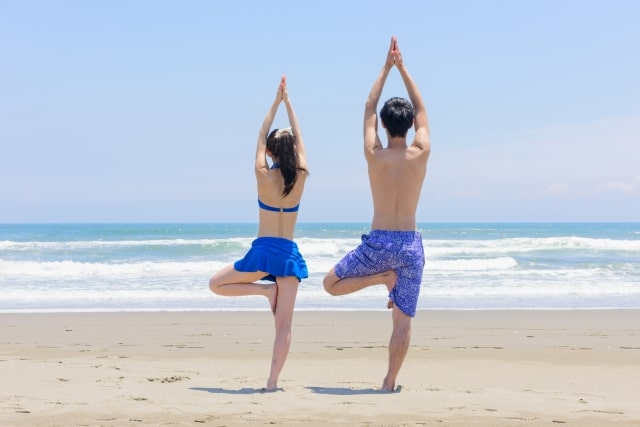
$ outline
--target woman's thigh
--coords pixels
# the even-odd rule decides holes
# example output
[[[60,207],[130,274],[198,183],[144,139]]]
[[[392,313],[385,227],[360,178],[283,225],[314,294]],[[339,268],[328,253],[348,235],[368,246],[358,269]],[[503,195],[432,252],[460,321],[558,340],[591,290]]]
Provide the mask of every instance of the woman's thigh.
[[[239,272],[230,264],[213,275],[210,280],[210,287],[215,287],[228,284],[243,283],[252,283],[257,281],[266,276],[269,273],[261,272]]]

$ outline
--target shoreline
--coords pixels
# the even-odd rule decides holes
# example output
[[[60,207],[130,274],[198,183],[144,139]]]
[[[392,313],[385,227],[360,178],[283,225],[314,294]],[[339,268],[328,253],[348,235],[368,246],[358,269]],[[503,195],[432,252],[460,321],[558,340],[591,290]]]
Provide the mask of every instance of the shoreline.
[[[150,314],[157,313],[266,313],[271,311],[267,308],[237,307],[220,308],[218,307],[209,309],[175,308],[131,309],[124,308],[102,309],[82,309],[72,310],[67,308],[63,309],[22,310],[18,309],[12,310],[0,310],[0,316],[7,315],[70,314],[108,314],[121,313],[125,314],[146,313]],[[422,313],[445,312],[543,312],[557,312],[590,311],[598,312],[607,311],[640,311],[640,307],[631,306],[627,307],[528,307],[516,308],[512,307],[502,308],[497,307],[487,308],[462,308],[458,307],[450,308],[424,308],[416,309],[416,318]],[[367,308],[322,308],[296,307],[294,312],[343,313],[377,313],[390,311],[386,307],[377,309]]]
[[[636,403],[640,392],[640,309],[594,310],[420,310],[413,322],[412,343],[397,382],[403,391],[391,394],[378,392],[385,372],[391,323],[388,311],[295,311],[291,352],[278,384],[285,392],[261,394],[267,376],[273,336],[273,319],[268,311],[229,311],[34,313],[0,313],[0,371],[4,379],[0,388],[0,424],[16,426],[131,425],[298,425],[330,422],[339,425],[426,425],[529,426],[565,424],[579,426],[640,425],[640,409]]]

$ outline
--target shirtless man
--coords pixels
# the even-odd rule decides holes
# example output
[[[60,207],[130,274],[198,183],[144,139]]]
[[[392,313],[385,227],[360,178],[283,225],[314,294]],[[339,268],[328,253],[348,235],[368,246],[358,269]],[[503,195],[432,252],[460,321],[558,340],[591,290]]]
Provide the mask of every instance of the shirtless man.
[[[373,201],[374,213],[370,233],[362,236],[362,242],[357,248],[350,252],[327,273],[324,279],[324,289],[333,296],[348,294],[370,286],[384,284],[389,292],[388,308],[392,308],[393,330],[389,345],[389,361],[388,370],[382,385],[382,390],[391,392],[396,390],[396,379],[409,347],[411,330],[411,320],[415,315],[424,264],[424,255],[421,235],[416,229],[416,213],[430,152],[430,139],[426,109],[416,84],[408,72],[394,35],[391,41],[385,64],[373,85],[365,106],[364,125],[364,149]],[[399,71],[411,101],[395,97],[387,100],[380,112],[382,126],[385,130],[388,144],[385,149],[378,135],[378,121],[376,110],[387,76],[394,66]],[[415,135],[411,145],[407,145],[407,132],[413,125],[415,129]]]

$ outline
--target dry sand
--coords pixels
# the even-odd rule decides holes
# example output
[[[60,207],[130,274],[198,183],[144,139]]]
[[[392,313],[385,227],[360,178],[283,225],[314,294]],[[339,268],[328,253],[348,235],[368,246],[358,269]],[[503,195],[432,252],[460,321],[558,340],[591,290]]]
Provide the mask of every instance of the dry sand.
[[[304,425],[385,426],[433,425],[480,426],[531,426],[554,425],[589,426],[640,426],[640,310],[586,310],[582,311],[420,311],[414,320],[412,344],[398,380],[402,391],[390,394],[378,392],[386,370],[390,312],[299,312],[295,313],[292,349],[278,385],[285,391],[261,394],[268,373],[274,324],[269,312],[197,312],[0,314],[0,426],[167,426]]]

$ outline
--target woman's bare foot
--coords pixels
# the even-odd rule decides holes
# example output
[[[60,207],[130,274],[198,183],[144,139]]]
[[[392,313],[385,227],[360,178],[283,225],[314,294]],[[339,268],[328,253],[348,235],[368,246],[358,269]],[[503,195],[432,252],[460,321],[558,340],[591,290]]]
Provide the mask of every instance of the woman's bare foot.
[[[277,380],[276,382],[272,382],[271,379],[268,379],[266,387],[262,388],[261,391],[265,393],[268,392],[274,392],[279,391],[284,389],[282,389],[277,387]]]
[[[270,291],[267,296],[267,297],[269,301],[270,307],[273,314],[275,317],[276,309],[278,292],[278,288],[277,283],[272,284],[274,285],[270,285]]]

